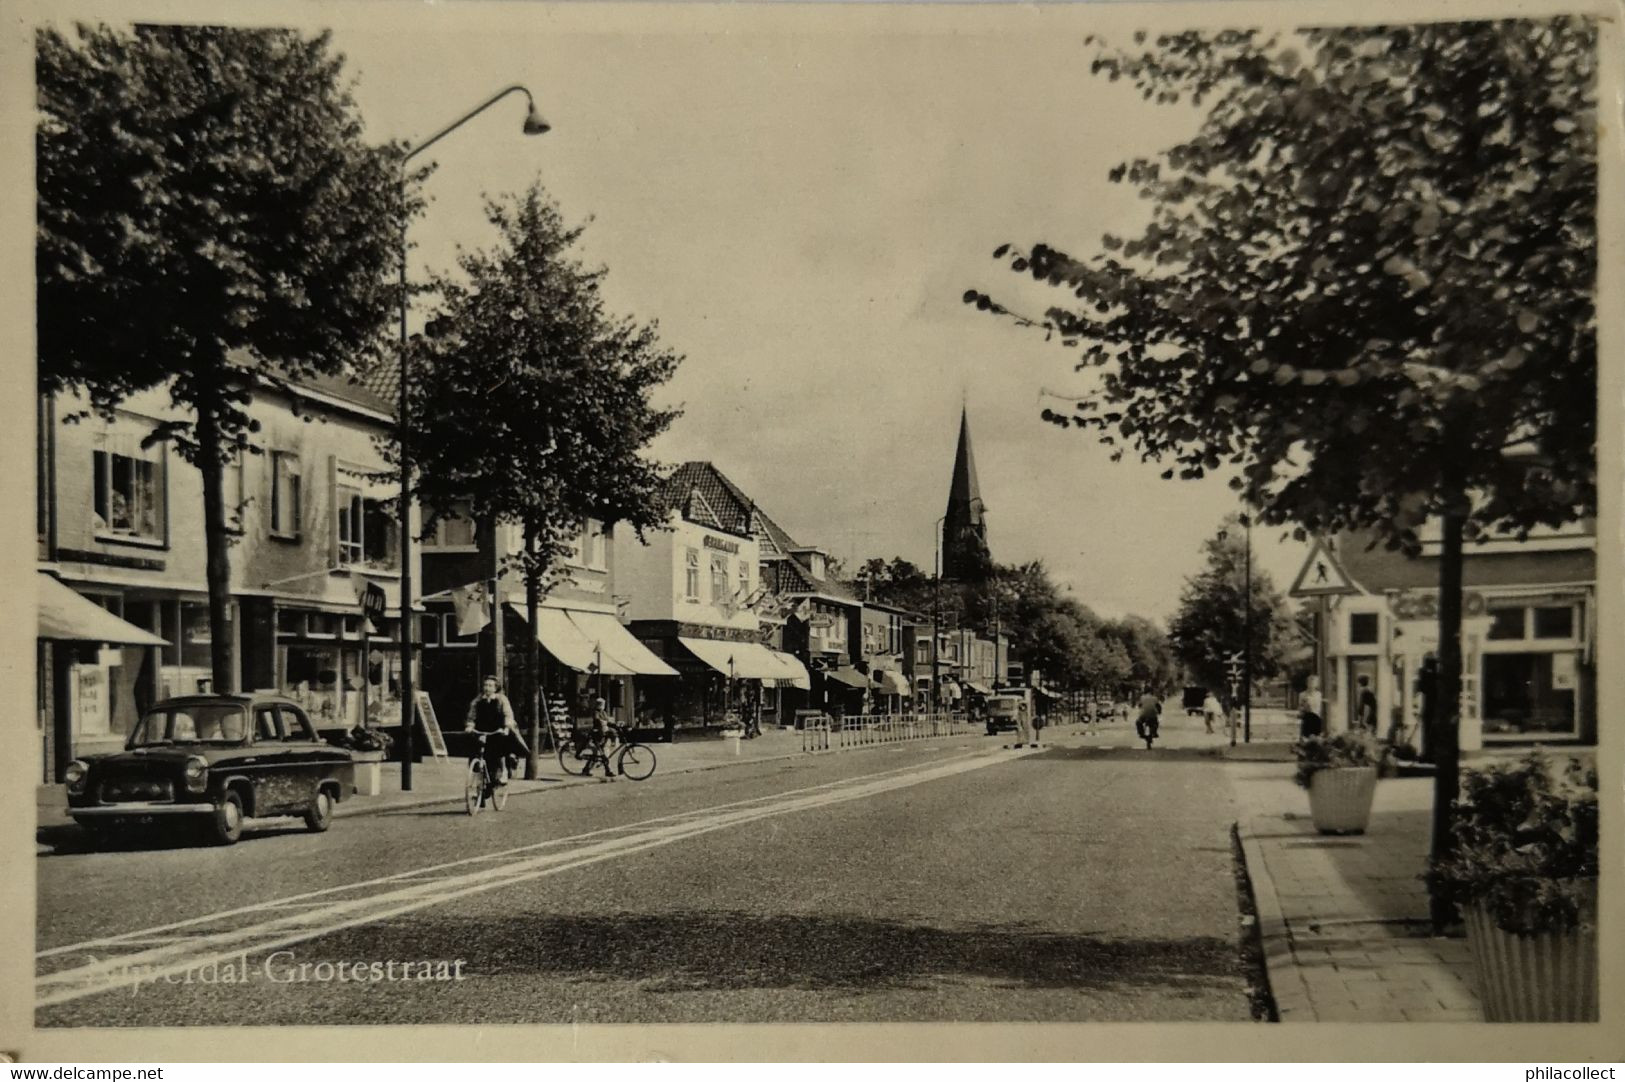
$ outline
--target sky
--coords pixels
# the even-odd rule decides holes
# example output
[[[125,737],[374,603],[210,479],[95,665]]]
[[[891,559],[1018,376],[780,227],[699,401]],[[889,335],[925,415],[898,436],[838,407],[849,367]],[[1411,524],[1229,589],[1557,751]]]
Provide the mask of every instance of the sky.
[[[968,407],[992,554],[1003,563],[1041,559],[1074,596],[1104,615],[1171,616],[1185,577],[1200,569],[1200,544],[1237,505],[1223,475],[1199,481],[1161,481],[1161,465],[1113,461],[1092,435],[1043,423],[1044,392],[1075,396],[1091,385],[1060,346],[961,304],[968,287],[1037,305],[1053,299],[990,259],[997,244],[1044,241],[1086,255],[1106,230],[1131,231],[1147,212],[1132,190],[1105,179],[1112,164],[1171,145],[1196,125],[1193,111],[1146,105],[1129,86],[1090,75],[1086,22],[1012,17],[965,30],[905,17],[689,21],[673,28],[589,30],[526,4],[508,4],[501,20],[349,21],[335,29],[334,46],[346,55],[369,139],[422,140],[510,83],[528,86],[554,130],[527,139],[522,98],[504,100],[435,146],[429,210],[412,228],[414,270],[450,267],[458,247],[484,247],[495,239],[481,212],[484,195],[518,191],[539,179],[571,220],[589,220],[582,254],[609,269],[605,295],[613,311],[659,322],[663,342],[687,358],[661,398],[684,414],[651,450],[663,462],[709,458],[801,542],[820,545],[845,561],[899,554],[929,569],[946,500],[961,406]],[[1257,563],[1285,589],[1305,552],[1263,527],[1253,532]]]

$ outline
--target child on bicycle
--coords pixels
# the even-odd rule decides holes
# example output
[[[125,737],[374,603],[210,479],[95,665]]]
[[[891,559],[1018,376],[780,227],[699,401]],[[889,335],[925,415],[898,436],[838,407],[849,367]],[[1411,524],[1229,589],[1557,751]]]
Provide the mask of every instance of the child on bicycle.
[[[494,676],[486,676],[483,681],[481,694],[471,702],[465,721],[464,731],[487,734],[484,744],[484,757],[488,773],[494,785],[501,786],[507,783],[510,773],[509,760],[525,749],[510,702]]]

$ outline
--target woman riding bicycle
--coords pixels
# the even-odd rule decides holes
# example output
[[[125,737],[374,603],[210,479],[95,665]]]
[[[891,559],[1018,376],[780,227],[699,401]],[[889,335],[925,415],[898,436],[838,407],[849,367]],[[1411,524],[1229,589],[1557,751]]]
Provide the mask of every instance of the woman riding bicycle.
[[[526,747],[522,739],[509,701],[494,676],[486,676],[483,681],[481,694],[471,702],[465,721],[464,731],[485,734],[483,753],[488,775],[495,786],[506,785],[509,775],[508,759],[524,751]]]

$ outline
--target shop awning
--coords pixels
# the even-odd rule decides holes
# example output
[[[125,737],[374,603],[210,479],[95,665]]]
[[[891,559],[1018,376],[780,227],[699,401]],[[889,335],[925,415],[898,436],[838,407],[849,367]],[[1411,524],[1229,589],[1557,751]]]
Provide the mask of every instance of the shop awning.
[[[966,681],[965,686],[973,692],[984,697],[994,694],[992,689],[981,683],[974,681]]]
[[[39,573],[37,577],[38,609],[38,639],[65,640],[127,645],[162,646],[169,644],[166,640],[124,620],[84,597],[50,575]]]
[[[907,679],[897,672],[886,669],[875,669],[871,674],[874,678],[880,691],[885,694],[910,695],[910,687]]]
[[[869,689],[869,680],[854,668],[846,667],[822,671],[822,675],[827,678],[854,688],[865,690]]]
[[[679,637],[678,641],[703,662],[722,674],[737,679],[778,680],[787,677],[787,670],[774,658],[773,653],[760,643]]]
[[[599,671],[610,676],[635,675],[634,671],[619,662],[615,655],[587,636],[572,620],[566,610],[548,607],[538,609],[538,620],[535,633],[539,642],[559,662],[579,672]],[[523,615],[517,607],[510,604],[510,609]]]
[[[810,677],[804,665],[792,655],[769,649],[769,653],[777,664],[784,670],[784,674],[776,682],[775,686],[796,688],[802,690],[811,690]]]
[[[613,657],[615,663],[632,673],[639,675],[677,676],[677,671],[663,661],[639,641],[611,614],[573,610],[566,610],[569,619],[585,637],[607,657]]]

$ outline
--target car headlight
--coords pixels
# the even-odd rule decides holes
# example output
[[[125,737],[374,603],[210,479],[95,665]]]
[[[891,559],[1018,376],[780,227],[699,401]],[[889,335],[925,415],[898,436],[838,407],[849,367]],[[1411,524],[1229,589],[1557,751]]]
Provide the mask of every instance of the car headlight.
[[[78,793],[83,791],[89,770],[88,765],[81,760],[75,760],[66,767],[63,778],[70,793]]]
[[[186,761],[184,768],[184,779],[187,790],[191,792],[201,792],[205,789],[208,765],[205,759],[194,755]]]

